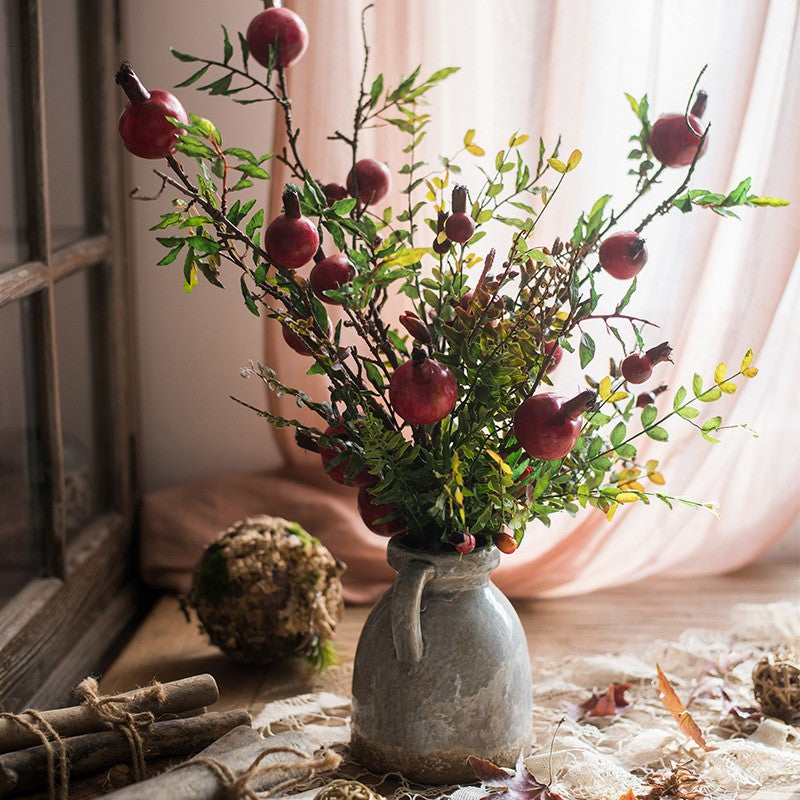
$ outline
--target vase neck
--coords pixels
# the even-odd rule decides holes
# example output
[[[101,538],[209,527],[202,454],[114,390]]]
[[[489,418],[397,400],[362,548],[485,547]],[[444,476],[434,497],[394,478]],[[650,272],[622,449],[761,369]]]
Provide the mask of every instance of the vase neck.
[[[472,589],[488,583],[490,575],[499,563],[500,555],[496,548],[488,549],[482,548],[465,555],[457,553],[436,553],[410,548],[393,538],[389,543],[387,549],[387,559],[390,566],[398,572],[407,564],[413,561],[431,565],[436,572],[430,581],[431,588],[453,591]]]

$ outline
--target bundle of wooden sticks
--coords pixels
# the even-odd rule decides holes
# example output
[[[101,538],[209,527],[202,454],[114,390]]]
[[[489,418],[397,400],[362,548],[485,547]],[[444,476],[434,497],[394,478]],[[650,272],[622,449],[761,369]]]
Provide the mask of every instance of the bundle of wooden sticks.
[[[167,756],[184,756],[197,753],[234,728],[251,725],[250,715],[244,709],[220,712],[208,712],[207,707],[215,703],[219,696],[217,684],[211,675],[203,674],[106,698],[96,696],[93,701],[72,707],[41,711],[26,711],[18,715],[6,714],[0,716],[0,799],[50,788],[57,782],[60,796],[65,794],[60,786],[68,774],[69,780],[108,771],[117,764],[131,763],[137,752],[145,763]]]

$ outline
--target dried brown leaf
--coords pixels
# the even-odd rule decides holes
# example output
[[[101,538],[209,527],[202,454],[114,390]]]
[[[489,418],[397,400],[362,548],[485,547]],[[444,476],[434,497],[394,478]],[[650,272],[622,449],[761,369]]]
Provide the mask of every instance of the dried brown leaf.
[[[707,743],[699,727],[676,693],[670,682],[658,664],[657,666],[659,696],[664,706],[671,714],[684,734],[692,739],[700,746],[707,751],[716,749]]]
[[[579,705],[569,705],[569,711],[571,717],[577,720],[589,717],[598,717],[615,716],[623,713],[632,705],[625,696],[625,692],[632,687],[630,683],[610,684],[605,693],[595,693],[588,699]]]
[[[525,765],[521,752],[513,772],[499,767],[488,761],[472,756],[468,760],[476,776],[480,780],[489,788],[501,790],[486,795],[494,800],[564,800],[561,796],[551,791],[549,785],[541,783],[533,776]]]

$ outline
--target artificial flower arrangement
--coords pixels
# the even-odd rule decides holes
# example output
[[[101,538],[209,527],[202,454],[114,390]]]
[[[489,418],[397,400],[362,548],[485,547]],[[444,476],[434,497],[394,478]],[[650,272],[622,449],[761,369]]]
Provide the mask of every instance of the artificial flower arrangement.
[[[288,147],[262,156],[226,143],[214,123],[187,112],[171,92],[146,90],[127,63],[115,78],[130,98],[118,125],[124,145],[138,157],[166,160],[169,169],[156,169],[164,190],[177,195],[154,228],[166,252],[159,265],[181,264],[185,291],[192,292],[200,277],[219,288],[234,271],[248,312],[279,321],[286,344],[309,362],[309,373],[327,375],[330,399],[321,402],[286,384],[265,364],[251,368],[273,393],[290,395],[320,418],[316,427],[259,410],[276,427],[294,426],[298,445],[318,453],[330,479],[359,488],[358,506],[365,523],[380,536],[402,535],[410,547],[467,554],[479,546],[514,552],[532,519],[548,524],[552,514],[593,506],[611,518],[621,504],[651,501],[713,507],[664,493],[656,460],[639,463],[636,442],[643,437],[666,443],[668,419],[681,418],[712,444],[724,422],[719,415],[701,417],[702,409],[757,373],[749,350],[733,375],[720,363],[709,381],[695,374],[691,387],[677,387],[669,411],[659,413],[654,400],[666,387],[645,387],[655,364],[672,359],[670,344],[649,342],[649,321],[627,313],[648,254],[642,233],[653,221],[673,210],[707,209],[727,218],[740,206],[785,206],[785,201],[752,193],[749,178],[724,194],[692,187],[694,168],[709,146],[709,127],[702,122],[707,96],[700,90],[691,108],[650,121],[648,99],[626,95],[638,122],[629,156],[635,187],[631,200],[615,211],[607,193],[578,218],[572,232],[545,244],[537,240],[536,225],[582,157],[577,149],[563,159],[560,140],[551,148],[518,132],[489,160],[470,129],[459,152],[433,167],[417,157],[431,117],[424,111],[429,92],[458,68],[446,67],[423,79],[419,67],[392,85],[382,74],[368,80],[368,42],[351,132],[334,131],[329,138],[350,149],[352,165],[343,183],[325,181],[305,168],[285,73],[304,55],[309,35],[301,17],[286,8],[269,8],[258,14],[238,41],[240,61],[225,27],[220,59],[172,53],[197,69],[182,83],[242,103],[274,101],[284,118]],[[573,398],[557,393],[558,365],[566,350],[585,369],[593,363],[597,330],[618,342],[620,357]],[[398,174],[359,147],[362,130],[391,124],[408,136]],[[239,193],[269,179],[268,160],[279,160],[292,176],[283,193],[283,209],[268,221],[263,207]],[[653,187],[675,174],[677,187],[629,230],[618,229]],[[595,282],[600,269],[629,286],[617,305],[606,308]],[[502,256],[480,247],[489,225],[507,225],[510,243]],[[466,157],[480,159],[481,184],[470,188],[456,183]],[[381,207],[394,179],[402,182],[403,209]],[[386,302],[393,293],[408,301],[398,320],[386,315]],[[347,329],[357,336],[358,345],[345,345]]]

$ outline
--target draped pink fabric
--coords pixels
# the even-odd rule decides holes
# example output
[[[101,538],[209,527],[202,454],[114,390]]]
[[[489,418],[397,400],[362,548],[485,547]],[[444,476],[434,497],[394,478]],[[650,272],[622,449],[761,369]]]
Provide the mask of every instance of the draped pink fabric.
[[[544,244],[571,231],[578,213],[607,191],[619,210],[633,191],[625,159],[636,122],[622,93],[649,94],[652,114],[682,110],[698,70],[709,62],[702,84],[709,94],[710,146],[696,173],[695,185],[722,192],[749,175],[757,192],[792,199],[789,209],[743,209],[741,221],[723,219],[710,213],[671,214],[648,227],[649,260],[630,308],[662,326],[648,337],[649,346],[667,338],[676,349],[675,365],[660,365],[654,378],[671,384],[661,407],[696,370],[709,377],[721,359],[736,367],[748,346],[756,351],[760,376],[714,406],[728,423],[748,422],[760,438],[737,429],[723,431],[723,443],[711,446],[689,424],[671,425],[669,444],[643,443],[640,453],[659,460],[670,494],[720,502],[722,518],[678,506],[673,512],[660,505],[621,508],[611,523],[595,510],[557,520],[550,530],[534,523],[517,554],[504,559],[495,580],[509,596],[576,594],[657,574],[691,576],[730,571],[756,557],[798,521],[800,429],[797,411],[800,285],[800,4],[799,0],[706,1],[530,0],[379,0],[367,18],[372,45],[371,77],[381,70],[390,82],[420,63],[428,74],[446,64],[463,68],[431,96],[433,123],[421,151],[427,162],[459,149],[465,130],[476,128],[476,139],[491,155],[518,129],[552,144],[562,132],[566,154],[579,147],[584,158],[541,223],[538,238]],[[325,137],[350,126],[362,58],[359,24],[361,3],[299,0],[290,3],[306,20],[312,41],[303,60],[289,72],[303,160],[320,180],[345,182],[350,150]],[[369,532],[355,517],[353,495],[322,479],[319,458],[296,448],[289,430],[275,432],[303,503],[339,509],[350,524],[326,524],[326,512],[315,516],[316,533],[340,558],[357,566],[345,579],[349,600],[373,600],[390,579],[384,561],[385,541]],[[307,360],[286,349],[274,324],[266,323],[266,360],[286,382],[323,397],[322,379],[306,377]],[[401,165],[402,140],[393,128],[382,127],[364,134],[360,154],[387,161],[395,174]],[[565,395],[583,385],[576,359],[565,358],[556,375],[556,388]],[[663,188],[644,199],[629,219],[631,228],[681,181],[681,176],[667,174]],[[610,280],[602,288],[610,311],[627,287]],[[276,209],[285,176],[274,162],[271,207]],[[294,417],[301,413],[288,399],[268,398],[273,408]],[[504,247],[509,243],[504,228],[483,240]],[[616,351],[610,343],[599,346],[598,365]],[[405,306],[397,301],[387,312],[395,318]],[[402,196],[395,191],[386,201],[397,208]],[[278,119],[275,149],[284,143]],[[292,493],[292,484],[283,483],[279,491]]]
[[[721,191],[750,175],[757,191],[800,201],[800,138],[796,135],[800,104],[800,41],[797,0],[741,3],[715,2],[513,2],[382,0],[369,14],[372,72],[394,77],[421,62],[424,71],[457,64],[463,69],[432,96],[433,128],[422,149],[427,161],[459,148],[465,129],[476,127],[478,140],[491,154],[517,129],[552,140],[562,131],[566,150],[579,147],[585,158],[540,229],[542,243],[570,229],[577,214],[605,191],[612,191],[620,207],[632,191],[624,160],[635,123],[622,93],[649,94],[653,113],[682,110],[696,73],[706,60],[710,65],[702,84],[709,93],[710,147],[696,174],[697,185]],[[797,521],[800,499],[797,471],[800,438],[796,410],[800,231],[796,205],[773,211],[744,210],[739,222],[697,212],[684,216],[674,213],[649,228],[650,263],[640,277],[635,312],[661,323],[651,343],[669,338],[677,350],[676,365],[660,365],[658,376],[675,387],[697,370],[708,375],[720,359],[736,365],[748,346],[756,350],[760,376],[716,406],[728,422],[747,421],[761,436],[756,440],[743,430],[724,431],[724,443],[710,447],[690,425],[672,425],[669,445],[643,444],[646,456],[660,459],[670,493],[721,502],[722,518],[684,508],[634,507],[621,510],[610,524],[598,511],[560,520],[549,530],[533,524],[520,551],[501,565],[496,580],[511,596],[576,593],[661,573],[686,576],[731,570],[754,558]],[[304,60],[292,70],[290,79],[305,162],[321,179],[344,182],[350,151],[324,137],[337,128],[348,131],[361,61],[358,3],[293,2],[308,24],[312,41]],[[305,377],[305,361],[287,351],[271,326],[267,331],[267,358],[283,378],[320,394],[323,386]],[[395,172],[401,164],[395,129],[381,128],[365,136],[361,154],[386,160]],[[382,542],[359,527],[348,545],[370,550],[377,565],[383,557]],[[319,470],[318,460],[282,440],[287,461]],[[579,386],[580,369],[560,366],[557,385],[569,391]],[[644,200],[633,225],[659,200],[656,193]],[[614,298],[621,288],[608,282],[607,295]],[[680,177],[667,176],[665,190],[679,183]]]

